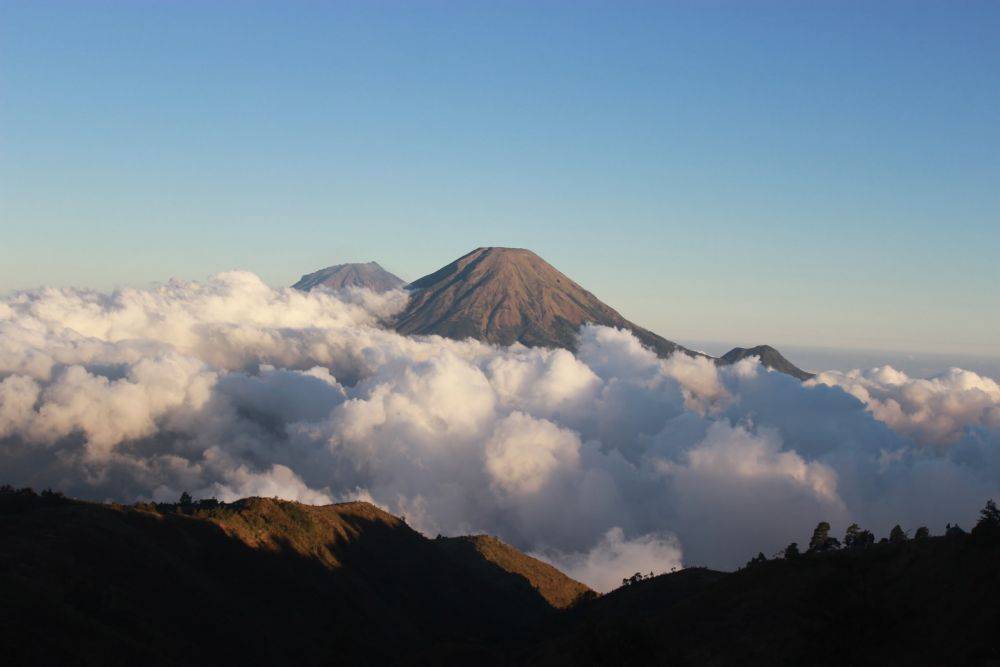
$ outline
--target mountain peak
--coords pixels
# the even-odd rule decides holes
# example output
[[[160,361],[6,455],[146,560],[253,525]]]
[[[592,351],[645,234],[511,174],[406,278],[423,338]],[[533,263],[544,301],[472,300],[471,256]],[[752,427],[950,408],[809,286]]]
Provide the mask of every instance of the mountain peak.
[[[493,272],[508,270],[516,266],[544,265],[543,271],[559,273],[536,254],[528,249],[501,247],[479,247],[438,270],[413,282],[409,285],[409,289],[422,289],[439,283],[466,270],[476,269],[477,274],[489,273],[492,277],[496,277]]]
[[[350,287],[361,287],[370,289],[377,292],[381,292],[402,287],[406,282],[387,271],[376,262],[372,261],[365,263],[348,263],[331,266],[303,276],[292,287],[305,291],[318,287],[326,287],[332,289],[342,289]]]
[[[435,334],[457,339],[473,338],[504,346],[519,342],[526,345],[575,349],[578,330],[583,324],[591,323],[631,330],[646,346],[664,356],[683,348],[632,323],[533,252],[524,248],[480,247],[408,285],[413,292],[406,308],[396,319],[396,329],[405,334]]]
[[[403,334],[427,335],[434,334],[456,339],[472,338],[500,345],[508,345],[517,342],[530,346],[576,348],[579,327],[588,323],[629,330],[645,346],[661,357],[680,351],[693,356],[708,356],[687,349],[631,322],[529,249],[508,247],[479,247],[409,285],[411,297],[404,311],[396,317],[395,326]],[[812,375],[797,368],[769,345],[750,348],[737,348],[715,362],[722,366],[749,356],[759,356],[763,365],[801,379],[807,379]]]

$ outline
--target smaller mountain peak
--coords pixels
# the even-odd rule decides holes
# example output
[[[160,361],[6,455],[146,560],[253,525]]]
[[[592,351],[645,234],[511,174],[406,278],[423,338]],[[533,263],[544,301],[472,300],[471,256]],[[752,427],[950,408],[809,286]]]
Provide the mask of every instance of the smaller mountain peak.
[[[382,292],[400,288],[405,285],[404,281],[386,270],[374,260],[366,263],[348,263],[331,266],[303,276],[293,287],[305,291],[318,287],[325,287],[331,289],[342,289],[350,287],[361,287],[370,289],[377,292]]]
[[[735,347],[717,360],[720,365],[730,365],[746,358],[757,357],[762,365],[773,370],[779,371],[802,380],[812,378],[813,374],[798,368],[784,357],[777,349],[769,345],[760,345],[749,348]]]

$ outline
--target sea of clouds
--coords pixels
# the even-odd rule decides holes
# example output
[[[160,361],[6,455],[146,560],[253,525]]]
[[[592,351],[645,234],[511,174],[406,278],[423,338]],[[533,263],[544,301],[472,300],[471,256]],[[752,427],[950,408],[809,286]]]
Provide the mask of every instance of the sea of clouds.
[[[123,289],[112,293],[52,288],[16,293],[0,301],[0,483],[58,489],[72,496],[101,500],[176,500],[182,491],[225,500],[260,494],[319,504],[361,498],[381,505],[427,535],[487,532],[548,560],[601,591],[634,572],[663,572],[682,564],[737,567],[759,551],[771,555],[792,541],[804,542],[819,519],[829,520],[837,533],[853,521],[884,535],[894,523],[941,532],[947,521],[969,527],[986,498],[1000,498],[1000,386],[992,379],[957,369],[932,379],[912,378],[887,366],[864,371],[821,373],[805,384],[748,360],[720,369],[708,360],[680,355],[660,360],[627,332],[593,325],[581,329],[578,351],[497,347],[473,341],[401,336],[380,324],[405,305],[406,293],[300,291],[270,288],[252,273],[230,271],[201,283],[174,281],[151,290]]]

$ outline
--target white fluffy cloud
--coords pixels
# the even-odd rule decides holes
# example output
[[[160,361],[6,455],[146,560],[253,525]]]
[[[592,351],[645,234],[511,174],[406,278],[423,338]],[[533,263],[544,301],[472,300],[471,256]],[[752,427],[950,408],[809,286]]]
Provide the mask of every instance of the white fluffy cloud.
[[[840,387],[866,404],[875,418],[887,424],[897,431],[911,436],[924,444],[951,443],[958,441],[968,427],[984,426],[996,429],[1000,426],[1000,385],[993,379],[957,368],[932,379],[911,378],[889,366],[883,366],[866,371],[854,370],[846,373],[831,371],[818,374],[810,383]]]
[[[380,325],[405,303],[405,293],[272,290],[251,274],[232,271],[199,284],[176,281],[155,289],[101,293],[67,288],[16,293],[0,303],[0,482],[54,488],[93,499],[175,499],[182,490],[229,500],[248,495],[278,496],[317,504],[358,497],[378,503],[428,534],[485,531],[552,560],[602,590],[635,572],[666,571],[682,562],[728,568],[805,538],[818,520],[829,519],[837,530],[854,520],[883,534],[892,524],[943,526],[945,521],[970,523],[981,503],[1000,489],[1000,393],[996,381],[957,369],[936,379],[912,379],[889,368],[843,374],[824,372],[806,384],[762,368],[753,359],[719,369],[710,360],[680,356],[660,360],[626,331],[584,326],[577,351],[495,347],[473,341],[402,337]]]
[[[682,553],[676,538],[671,535],[646,534],[627,540],[621,527],[612,527],[589,552],[565,554],[558,553],[534,554],[551,561],[570,576],[580,581],[588,582],[595,590],[608,591],[622,584],[622,580],[637,573],[644,575],[666,573],[682,566]]]
[[[561,428],[546,420],[536,419],[522,412],[514,412],[498,422],[494,431],[485,444],[485,466],[494,487],[500,495],[510,495],[518,497],[530,496],[539,493],[559,475],[575,476],[579,468],[579,452],[581,445],[579,438],[574,432]]]

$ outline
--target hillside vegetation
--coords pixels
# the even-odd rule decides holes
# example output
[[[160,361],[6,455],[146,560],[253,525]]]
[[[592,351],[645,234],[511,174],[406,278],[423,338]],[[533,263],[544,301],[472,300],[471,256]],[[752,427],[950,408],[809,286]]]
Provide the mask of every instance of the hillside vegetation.
[[[851,526],[842,548],[821,521],[804,554],[793,545],[779,558],[756,557],[734,574],[694,567],[657,577],[631,576],[615,591],[601,597],[553,568],[490,536],[426,539],[401,520],[363,501],[316,507],[257,497],[226,504],[215,501],[126,505],[88,503],[6,487],[0,490],[0,632],[7,664],[118,665],[339,664],[766,665],[996,665],[1000,659],[1000,513],[991,502],[971,535],[952,527],[946,536],[930,537],[923,528],[911,539],[899,527],[878,544],[870,533]]]
[[[179,505],[104,505],[67,500],[56,495],[9,491],[0,495],[0,590],[0,624],[7,653],[15,664],[302,664],[408,662],[432,664],[443,655],[457,660],[527,635],[554,609],[543,594],[523,574],[511,572],[469,550],[448,548],[415,532],[399,519],[363,501],[318,507],[256,497],[225,505],[212,501]],[[522,554],[519,569],[533,579],[531,567],[552,568]]]
[[[1000,540],[957,535],[874,545],[865,549],[812,554],[757,563],[731,574],[696,568],[639,581],[573,610],[555,623],[542,647],[528,653],[522,661],[537,664],[609,665],[995,665],[1000,658]]]

